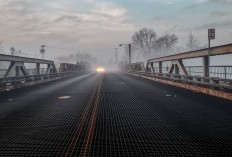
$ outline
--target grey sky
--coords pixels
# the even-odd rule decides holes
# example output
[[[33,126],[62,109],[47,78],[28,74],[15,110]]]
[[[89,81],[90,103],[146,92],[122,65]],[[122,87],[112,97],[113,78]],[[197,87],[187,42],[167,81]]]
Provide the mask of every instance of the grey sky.
[[[231,43],[232,31],[231,10],[232,4],[232,0],[116,0],[53,0],[0,0],[0,41],[3,41],[4,48],[3,53],[9,53],[10,46],[14,46],[17,49],[21,49],[24,53],[34,54],[39,52],[39,46],[43,44],[56,47],[63,47],[75,49],[91,53],[96,56],[101,56],[105,59],[110,57],[119,43],[129,43],[132,35],[135,31],[143,27],[153,28],[160,36],[164,33],[176,33],[179,37],[179,42],[177,46],[184,47],[188,33],[191,31],[196,35],[201,45],[207,45],[207,28],[216,28],[217,34],[217,39],[211,43],[217,45]],[[47,48],[47,57],[52,59],[56,56],[68,54],[75,52],[70,51],[51,49]]]

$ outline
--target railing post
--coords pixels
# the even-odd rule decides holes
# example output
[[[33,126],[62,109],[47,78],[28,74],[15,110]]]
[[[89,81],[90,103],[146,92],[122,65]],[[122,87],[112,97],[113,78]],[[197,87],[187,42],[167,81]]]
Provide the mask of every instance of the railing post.
[[[191,67],[189,65],[189,75],[191,75]]]
[[[151,72],[154,73],[155,71],[153,64],[152,62],[151,64]]]
[[[209,77],[209,56],[204,56],[203,59],[203,77]]]
[[[162,73],[162,62],[159,62],[159,73]]]
[[[174,67],[175,70],[175,74],[178,75],[179,75],[179,68],[177,64],[174,64],[175,69]]]
[[[19,77],[20,75],[20,66],[16,66],[15,71],[16,77]]]
[[[36,74],[39,75],[40,75],[40,63],[36,63],[36,72],[37,70]]]
[[[46,74],[49,74],[50,72],[51,65],[49,64],[47,64]]]
[[[227,79],[227,67],[224,67],[225,79]]]

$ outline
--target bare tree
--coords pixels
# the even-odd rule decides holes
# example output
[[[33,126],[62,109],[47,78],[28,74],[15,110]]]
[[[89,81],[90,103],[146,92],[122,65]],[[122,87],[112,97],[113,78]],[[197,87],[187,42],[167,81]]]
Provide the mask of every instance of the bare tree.
[[[174,34],[166,34],[160,37],[157,37],[157,34],[152,29],[142,28],[144,29],[140,29],[137,33],[136,31],[132,37],[132,41],[134,46],[139,49],[143,56],[149,56],[149,57],[153,54],[163,52],[167,52],[174,47],[174,46],[178,41],[178,37]]]
[[[191,50],[195,49],[199,47],[198,44],[198,42],[194,35],[193,36],[192,32],[190,32],[188,38],[188,40],[186,46]]]
[[[162,36],[158,38],[158,39],[155,44],[155,47],[156,51],[161,52],[169,52],[175,45],[178,41],[178,37],[174,34],[170,35],[171,34],[166,34]]]
[[[156,41],[157,35],[153,30],[145,28],[142,29],[140,29],[137,33],[136,31],[132,37],[133,45],[135,45],[140,51],[141,53],[142,51],[143,55],[150,55],[151,52],[154,48],[154,44]]]

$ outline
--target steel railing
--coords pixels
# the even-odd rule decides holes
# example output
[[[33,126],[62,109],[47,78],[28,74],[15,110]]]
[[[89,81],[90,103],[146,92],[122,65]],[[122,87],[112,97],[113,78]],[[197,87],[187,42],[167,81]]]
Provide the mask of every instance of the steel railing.
[[[232,79],[232,66],[210,66],[209,72],[210,76],[211,77],[216,77],[224,79]],[[187,66],[185,67],[189,75],[194,76],[203,76],[203,67],[201,66]],[[163,67],[162,69],[163,73],[168,73],[168,71],[169,67]],[[157,73],[159,71],[159,67],[154,67],[154,69]]]
[[[227,90],[231,92],[232,92],[232,80],[230,79],[226,79],[211,77],[192,76],[188,75],[180,75],[164,73],[156,73],[140,71],[128,71],[129,73],[141,75],[145,76],[152,77],[160,79],[169,80],[177,82],[190,84],[193,85],[205,87],[210,88],[214,88],[220,90]]]
[[[35,68],[33,69],[26,69],[27,73],[30,75],[37,75],[37,69]],[[0,69],[0,78],[4,78],[6,73],[7,69]],[[47,68],[41,68],[40,71],[41,76],[42,74],[46,74],[46,72]],[[11,75],[10,77],[16,77],[15,70]],[[20,76],[24,76],[23,75],[20,70]],[[53,71],[52,67],[50,70]]]

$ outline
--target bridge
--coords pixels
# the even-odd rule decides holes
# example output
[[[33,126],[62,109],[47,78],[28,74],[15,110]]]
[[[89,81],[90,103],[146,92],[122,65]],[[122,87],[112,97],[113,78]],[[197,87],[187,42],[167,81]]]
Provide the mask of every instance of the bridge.
[[[1,90],[0,97],[0,133],[1,137],[0,156],[128,156],[230,156],[232,152],[232,99],[231,66],[209,66],[210,56],[219,55],[228,55],[232,53],[232,45],[225,45],[214,48],[182,53],[148,60],[146,65],[142,62],[125,65],[123,71],[101,73],[91,72],[74,64],[62,63],[58,71],[53,61],[2,55],[0,55],[0,61],[9,61],[9,68],[4,70],[0,83]],[[183,60],[197,57],[203,58],[203,66],[191,67],[185,66]],[[36,63],[34,74],[30,74],[24,63]],[[46,70],[41,74],[40,64],[47,64]],[[203,69],[200,76],[194,72],[193,68]],[[163,62],[171,62],[170,67],[163,67]],[[211,69],[223,69],[218,72],[211,71]]]

